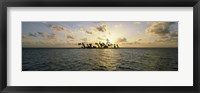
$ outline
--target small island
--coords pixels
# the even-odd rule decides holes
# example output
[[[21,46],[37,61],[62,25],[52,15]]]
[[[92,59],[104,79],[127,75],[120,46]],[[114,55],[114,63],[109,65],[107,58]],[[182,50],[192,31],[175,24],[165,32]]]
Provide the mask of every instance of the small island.
[[[81,42],[83,43],[78,43],[79,46],[81,46],[81,48],[85,48],[89,49],[96,48],[100,49],[111,48],[119,48],[119,45],[118,44],[114,44],[110,43],[108,39],[107,38],[107,42],[105,44],[104,42],[94,43],[96,45],[92,45],[92,43],[87,43]]]

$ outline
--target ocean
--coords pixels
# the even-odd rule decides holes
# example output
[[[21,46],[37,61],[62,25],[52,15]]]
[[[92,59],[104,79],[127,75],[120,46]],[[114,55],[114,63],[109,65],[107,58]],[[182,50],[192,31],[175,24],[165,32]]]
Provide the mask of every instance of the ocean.
[[[76,49],[54,48],[22,48],[22,71],[178,71],[178,48],[142,48],[122,49]]]

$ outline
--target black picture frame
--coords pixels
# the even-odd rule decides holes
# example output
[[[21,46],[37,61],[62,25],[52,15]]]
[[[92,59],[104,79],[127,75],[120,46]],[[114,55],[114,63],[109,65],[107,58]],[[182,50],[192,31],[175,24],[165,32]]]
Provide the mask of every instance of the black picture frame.
[[[0,54],[1,52],[0,61],[0,89],[1,93],[67,93],[81,93],[85,92],[91,93],[95,92],[108,93],[112,92],[121,93],[198,93],[200,92],[199,87],[200,82],[199,73],[199,69],[200,67],[198,55],[199,51],[199,37],[200,35],[198,31],[200,30],[200,0],[2,0],[0,3],[0,25],[1,23],[0,28],[1,28],[0,33]],[[143,87],[137,86],[130,87],[122,86],[86,86],[88,87],[80,86],[74,87],[70,86],[66,87],[51,86],[39,86],[35,87],[27,86],[7,86],[7,7],[24,7],[69,7],[67,6],[73,7],[89,7],[87,6],[96,7],[193,7],[193,20],[194,24],[193,29],[193,36],[194,43],[193,41],[194,46],[193,53],[194,54],[193,61],[193,68],[194,68],[193,72],[194,76],[193,80],[194,86],[141,86]]]

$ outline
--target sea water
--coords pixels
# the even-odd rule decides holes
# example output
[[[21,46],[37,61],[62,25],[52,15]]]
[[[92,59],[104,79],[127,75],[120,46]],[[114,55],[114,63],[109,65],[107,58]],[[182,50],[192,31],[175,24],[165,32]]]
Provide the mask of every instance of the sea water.
[[[22,70],[25,71],[178,71],[178,48],[144,48],[122,49],[76,49],[54,48],[23,48],[22,51]]]

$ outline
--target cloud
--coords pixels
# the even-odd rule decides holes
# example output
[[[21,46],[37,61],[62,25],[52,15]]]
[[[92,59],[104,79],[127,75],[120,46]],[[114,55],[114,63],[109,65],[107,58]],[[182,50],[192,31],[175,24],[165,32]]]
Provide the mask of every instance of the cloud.
[[[81,40],[86,42],[87,40],[87,38],[85,38],[81,39]]]
[[[86,30],[85,32],[88,34],[92,34],[92,32]]]
[[[145,42],[145,40],[140,38],[141,39],[137,39],[137,40],[132,43],[134,44],[144,44]]]
[[[48,45],[54,45],[60,42],[60,40],[58,40],[57,35],[54,33],[48,33],[45,35],[45,39],[43,39],[44,43],[46,43]]]
[[[124,43],[122,44],[129,45],[133,45],[135,43],[130,43],[132,42],[128,43]]]
[[[139,41],[141,41],[141,39],[139,39],[133,42],[126,42],[122,44],[124,44],[128,45],[139,44],[143,44]]]
[[[47,38],[49,40],[56,39],[56,34],[54,33],[46,33],[42,32],[38,32],[36,33],[28,33],[30,34],[28,36],[32,37],[36,37],[40,36],[44,38]],[[24,38],[25,38],[24,34],[23,37]],[[27,36],[26,38],[28,38]]]
[[[75,38],[73,36],[73,30],[69,29],[64,26],[60,25],[53,25],[46,22],[43,22],[46,26],[50,28],[53,32],[64,32],[64,36],[69,40],[63,41],[66,42],[70,43],[71,40],[72,42]],[[60,40],[57,40],[56,36],[56,34],[51,34],[47,36],[48,39],[52,39],[49,41],[54,42],[55,42],[56,39],[57,41],[56,40],[57,44],[59,42],[63,42]]]
[[[102,24],[102,25],[96,27],[97,31],[104,32],[108,31],[107,30],[107,25],[106,24]]]
[[[37,34],[35,33],[29,33],[29,36],[33,37],[37,37]]]
[[[169,27],[176,22],[151,22],[149,23],[150,27],[149,27],[144,31],[151,34],[160,35],[158,36],[163,36],[169,33],[170,33],[170,31]]]
[[[73,39],[71,40],[75,39],[72,35],[67,35],[68,40],[69,39]]]
[[[29,41],[33,40],[29,38],[30,37],[26,35],[22,35],[22,44],[24,45],[28,45],[32,43]]]
[[[39,47],[37,46],[44,47],[50,47],[55,46],[70,47],[69,43],[70,45],[74,39],[74,37],[70,35],[69,35],[65,37],[69,39],[65,40],[67,39],[59,39],[56,33],[39,32],[37,32],[35,33],[31,33],[31,36],[32,37],[32,35],[37,37],[39,38],[29,38],[30,37],[29,33],[28,35],[24,34],[22,35],[22,39],[23,47]],[[40,38],[40,35],[44,35],[42,36]]]
[[[81,28],[80,31],[83,32],[87,33],[88,34],[93,34],[93,32],[91,31],[89,31],[85,29]]]
[[[174,41],[168,38],[164,39],[159,39],[161,38],[157,39],[156,38],[155,42],[161,42],[159,43],[168,42],[172,42]]]
[[[26,40],[30,37],[37,37],[41,36],[43,38],[39,38],[39,39],[41,43],[41,40],[47,40],[47,42],[51,42],[52,44],[56,39],[57,41],[57,37],[55,33],[47,33],[41,32],[38,32],[34,33],[29,33],[28,36],[23,35],[22,37],[24,41],[25,40]],[[39,42],[39,41],[34,41],[36,40],[32,39],[28,41]]]
[[[105,40],[105,39],[101,37],[97,37],[98,40]]]
[[[142,39],[138,39],[137,41],[142,41]]]
[[[42,22],[53,31],[58,32],[71,32],[71,30],[63,26],[59,25],[53,25],[46,22]]]
[[[132,43],[136,44],[142,44],[140,42],[136,41]]]
[[[174,27],[172,26],[179,26],[177,25],[173,25],[176,23],[174,22],[149,22],[151,23],[147,23],[151,26],[144,31],[147,33],[152,34],[158,36],[158,38],[154,41],[157,42],[177,42],[178,40],[178,30],[177,32],[178,28],[177,30],[178,27]],[[174,28],[173,30],[172,27]]]
[[[53,26],[53,25],[49,27],[54,31],[59,32],[60,31],[64,31],[66,29],[62,26],[57,25]]]
[[[139,45],[143,44],[137,41],[133,42],[123,42],[122,45],[129,46],[130,47],[134,45],[135,47],[135,45]]]
[[[176,31],[169,31],[171,32],[164,37],[156,39],[155,42],[177,42],[178,40],[178,32]]]
[[[117,42],[127,42],[127,39],[125,38],[117,38]]]
[[[56,34],[52,33],[46,35],[47,37],[47,39],[52,40],[52,39],[56,39]]]
[[[37,32],[41,37],[45,37],[45,33],[41,32]]]
[[[169,36],[172,37],[178,37],[178,32],[176,31],[170,31],[170,32]]]
[[[102,24],[98,26],[90,27],[89,29],[81,28],[80,27],[80,31],[85,33],[88,34],[96,34],[98,32],[107,32],[105,33],[110,34],[110,32],[108,30],[108,26],[106,24]]]

